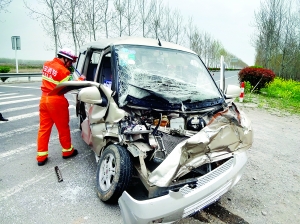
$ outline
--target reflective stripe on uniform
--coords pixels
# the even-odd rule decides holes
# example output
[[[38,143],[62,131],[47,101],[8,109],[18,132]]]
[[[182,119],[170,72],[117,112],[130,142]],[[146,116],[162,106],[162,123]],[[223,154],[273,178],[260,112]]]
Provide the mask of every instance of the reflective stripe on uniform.
[[[55,84],[57,85],[61,82],[57,81],[56,81],[43,75],[42,74],[42,79],[43,79],[50,82]]]
[[[40,156],[47,156],[48,155],[48,151],[44,152],[37,152],[37,155]]]
[[[67,77],[60,81],[59,83],[61,83],[69,80],[70,78],[70,76],[67,76]]]
[[[64,149],[63,147],[62,152],[69,152],[73,150],[73,146],[71,145],[72,146],[68,149]]]
[[[57,85],[63,82],[68,81],[70,77],[68,76],[62,80],[60,81],[56,81],[46,76],[42,75],[42,79],[43,79],[52,83],[56,84]]]

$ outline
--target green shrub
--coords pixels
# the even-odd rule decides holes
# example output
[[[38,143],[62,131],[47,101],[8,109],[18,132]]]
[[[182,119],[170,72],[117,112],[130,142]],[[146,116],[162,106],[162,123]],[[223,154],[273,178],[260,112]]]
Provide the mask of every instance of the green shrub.
[[[0,66],[0,73],[8,73],[10,71],[10,67],[6,66]]]
[[[251,67],[247,67],[243,69],[238,73],[240,83],[241,82],[246,82],[248,81],[256,90],[260,91],[260,89],[265,87],[274,80],[275,76],[274,72],[272,70],[261,68]]]
[[[10,67],[6,66],[0,66],[0,73],[8,73],[10,71]],[[9,78],[7,77],[1,77],[0,80],[1,78],[2,82],[4,82]]]
[[[252,85],[251,87],[251,83],[248,81],[245,82],[244,92],[247,93],[251,93],[251,91],[253,87]]]
[[[287,80],[280,78],[275,78],[273,82],[269,84],[268,84],[266,88],[265,88],[260,89],[268,95],[268,96],[273,97],[285,99],[290,100],[298,100],[296,101],[300,102],[300,82],[299,82],[292,80]]]
[[[250,66],[250,68],[264,68],[262,66],[254,65],[255,66]]]

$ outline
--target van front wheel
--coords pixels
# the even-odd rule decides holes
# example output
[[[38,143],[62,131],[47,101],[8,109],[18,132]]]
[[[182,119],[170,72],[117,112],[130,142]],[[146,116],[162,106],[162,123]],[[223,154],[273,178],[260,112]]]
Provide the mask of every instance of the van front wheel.
[[[131,159],[128,151],[123,147],[119,145],[112,144],[105,149],[100,157],[97,168],[97,192],[100,199],[105,202],[110,203],[115,203],[122,194],[127,188],[131,180],[132,176],[132,171],[133,167]]]

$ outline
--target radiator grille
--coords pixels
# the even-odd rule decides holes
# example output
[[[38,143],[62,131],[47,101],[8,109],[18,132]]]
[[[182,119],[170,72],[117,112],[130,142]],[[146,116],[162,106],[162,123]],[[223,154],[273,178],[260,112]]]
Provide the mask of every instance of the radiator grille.
[[[210,196],[190,206],[185,208],[183,214],[182,218],[184,218],[193,214],[203,209],[209,205],[215,202],[224,194],[229,190],[231,185],[231,181],[227,183],[216,192],[215,193],[213,196]]]
[[[160,132],[160,136],[163,144],[161,144],[160,140],[158,140],[159,144],[164,146],[164,150],[165,149],[167,154],[170,154],[177,145],[181,142],[189,138],[190,137],[182,136],[175,136]]]
[[[186,185],[180,189],[180,192],[185,195],[188,194],[194,190],[203,186],[211,181],[217,177],[224,173],[232,167],[234,158],[231,158],[223,164],[217,168],[213,170],[207,174],[201,177],[199,177],[195,188],[193,188],[193,189]]]

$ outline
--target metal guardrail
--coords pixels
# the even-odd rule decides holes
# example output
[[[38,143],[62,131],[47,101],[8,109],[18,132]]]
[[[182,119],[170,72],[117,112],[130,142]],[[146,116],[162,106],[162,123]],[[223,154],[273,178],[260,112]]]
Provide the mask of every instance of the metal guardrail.
[[[0,78],[13,78],[24,77],[28,77],[28,81],[30,81],[30,78],[33,77],[41,77],[42,75],[42,73],[40,72],[36,73],[0,73]]]

